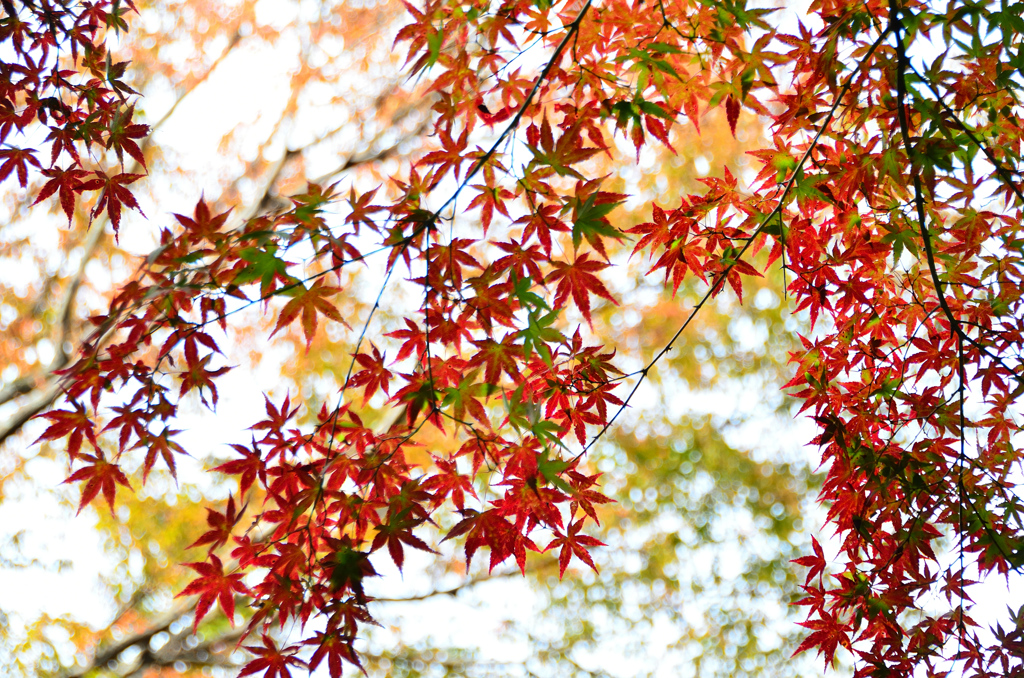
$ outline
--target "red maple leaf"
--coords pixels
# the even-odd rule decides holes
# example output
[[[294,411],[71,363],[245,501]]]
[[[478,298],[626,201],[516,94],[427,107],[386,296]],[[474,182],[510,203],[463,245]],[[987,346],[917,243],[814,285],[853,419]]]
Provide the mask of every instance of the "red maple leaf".
[[[199,597],[195,610],[194,631],[200,622],[216,601],[218,602],[229,622],[233,627],[235,606],[234,597],[235,593],[250,594],[249,590],[242,581],[244,575],[240,573],[225,574],[222,563],[217,556],[210,554],[208,561],[185,564],[201,576],[189,584],[176,597],[195,595]]]
[[[96,497],[101,490],[112,514],[117,484],[132,490],[128,480],[118,465],[107,461],[98,449],[96,455],[83,454],[78,458],[91,462],[66,479],[64,483],[79,482],[86,482],[78,508],[78,513]]]
[[[434,165],[438,168],[434,171],[433,178],[434,182],[438,182],[450,171],[454,171],[455,177],[459,178],[462,163],[468,160],[466,150],[469,130],[467,126],[458,140],[453,140],[448,132],[442,129],[438,133],[442,148],[428,153],[418,163],[422,165]]]
[[[465,551],[468,567],[475,552],[482,546],[487,546],[490,550],[489,571],[513,554],[521,571],[525,572],[526,549],[537,551],[541,550],[530,539],[517,530],[515,526],[499,514],[497,510],[492,509],[481,513],[471,510],[462,511],[464,518],[445,536],[444,541],[467,533]]]
[[[389,396],[389,384],[394,375],[384,367],[385,357],[373,343],[371,343],[373,354],[372,356],[365,353],[361,353],[354,356],[355,360],[363,369],[353,375],[349,382],[349,387],[354,388],[364,386],[363,405],[380,389]]]
[[[588,148],[583,146],[583,140],[578,125],[571,126],[555,141],[549,122],[545,116],[539,129],[533,124],[527,130],[527,146],[534,155],[534,161],[540,165],[549,167],[560,176],[570,176],[582,180],[583,176],[570,166],[587,159],[600,152],[600,148]]]
[[[53,422],[33,444],[48,440],[59,439],[69,435],[67,450],[71,461],[75,460],[79,455],[83,440],[88,439],[94,449],[98,447],[93,420],[82,405],[75,402],[75,411],[57,410],[43,414],[42,418],[48,419]]]
[[[33,205],[37,204],[58,191],[60,204],[70,224],[73,216],[76,191],[84,190],[81,179],[90,173],[84,170],[73,167],[66,170],[58,168],[52,168],[41,171],[43,175],[51,178],[40,191]]]
[[[567,472],[570,478],[573,491],[570,506],[570,514],[575,516],[576,508],[580,509],[596,523],[600,524],[594,504],[602,504],[611,503],[615,501],[591,488],[597,483],[600,473],[588,476],[569,468]]]
[[[589,295],[593,294],[606,299],[616,305],[618,304],[599,278],[594,273],[608,267],[605,263],[589,260],[589,253],[583,253],[571,264],[559,261],[553,261],[554,270],[547,276],[547,282],[558,281],[553,306],[560,309],[571,293],[574,302],[581,312],[588,324],[592,325]]]
[[[579,534],[584,519],[581,519],[569,525],[565,534],[561,534],[556,529],[556,538],[552,540],[545,549],[545,551],[561,546],[559,557],[560,578],[563,574],[574,555],[584,562],[597,573],[598,569],[586,547],[601,546],[606,545],[593,537]]]
[[[198,238],[209,238],[221,229],[230,214],[230,209],[216,216],[212,215],[204,199],[201,198],[194,209],[193,217],[187,217],[177,213],[173,215],[176,219],[189,233]]]
[[[28,165],[31,164],[38,168],[41,168],[39,161],[35,158],[33,150],[29,149],[10,148],[0,150],[0,159],[7,159],[0,167],[0,182],[3,182],[12,172],[16,170],[19,184],[22,188],[26,187],[28,176]]]
[[[541,253],[538,245],[533,245],[527,248],[511,237],[508,242],[499,242],[495,243],[498,248],[508,253],[494,262],[493,267],[498,273],[508,269],[519,279],[531,278],[536,281],[544,280],[539,265],[545,261],[545,256]]]
[[[125,186],[145,177],[147,175],[122,173],[111,176],[100,170],[94,170],[96,178],[78,185],[75,190],[79,191],[92,190],[102,190],[93,209],[93,217],[97,216],[106,209],[116,236],[120,226],[122,205],[134,209],[145,216],[132,193]]]
[[[139,408],[136,402],[131,402],[124,405],[115,406],[110,409],[118,414],[110,420],[103,430],[105,431],[120,428],[118,451],[123,453],[133,433],[140,441],[147,435],[147,424],[152,418],[152,414]]]
[[[265,678],[291,678],[289,666],[304,668],[308,665],[296,656],[297,648],[287,648],[283,651],[279,649],[273,639],[264,633],[262,636],[263,646],[244,646],[258,657],[248,663],[239,674],[239,678],[265,670]]]
[[[336,632],[326,634],[319,631],[315,636],[304,641],[303,644],[318,647],[310,658],[308,667],[311,674],[326,657],[330,676],[342,676],[343,661],[362,669],[362,665],[354,648],[352,640]]]
[[[285,305],[279,316],[277,324],[271,336],[290,324],[293,320],[301,315],[301,322],[308,350],[310,346],[318,325],[318,317],[321,313],[330,319],[350,327],[333,304],[328,300],[329,296],[341,291],[340,288],[323,286],[323,278],[318,278],[309,289],[298,287],[301,291]]]
[[[425,552],[437,553],[424,542],[413,534],[412,529],[420,522],[415,520],[404,517],[404,512],[400,512],[392,520],[376,527],[378,532],[371,545],[370,552],[376,551],[386,543],[391,557],[397,568],[401,571],[404,561],[404,554],[403,543]]]
[[[352,211],[345,219],[346,223],[354,224],[357,234],[360,223],[364,223],[372,229],[376,230],[376,225],[368,215],[378,212],[383,211],[386,207],[369,204],[380,187],[372,190],[357,197],[354,187],[350,190],[350,196],[348,201]]]
[[[793,563],[810,568],[804,583],[809,583],[814,577],[823,573],[826,563],[822,549],[816,538],[812,537],[812,546],[815,554],[791,560]]]
[[[469,365],[473,367],[480,365],[485,366],[484,383],[497,385],[503,371],[516,381],[520,368],[515,359],[522,356],[522,346],[514,343],[517,335],[510,333],[504,337],[500,343],[492,339],[474,340],[473,343],[481,350],[470,360]]]
[[[536,206],[529,215],[522,217],[514,223],[518,224],[525,223],[522,238],[523,243],[527,242],[531,235],[536,234],[537,238],[547,255],[551,256],[552,244],[551,232],[567,232],[571,229],[565,222],[558,218],[561,206],[549,203]]]
[[[143,465],[143,483],[145,483],[159,454],[167,466],[172,476],[176,479],[176,466],[173,454],[188,454],[183,447],[171,438],[182,431],[166,428],[158,435],[144,434],[134,448],[146,448],[146,455]]]
[[[407,328],[385,334],[385,336],[396,338],[404,341],[394,362],[399,362],[409,356],[415,354],[418,359],[421,359],[426,350],[426,338],[424,333],[414,322],[405,317],[404,321]]]
[[[432,503],[436,506],[441,504],[450,495],[455,506],[460,511],[464,509],[466,491],[474,497],[477,496],[469,476],[459,473],[456,462],[435,458],[434,461],[441,472],[430,476],[421,484],[422,489],[432,492]]]
[[[199,391],[200,400],[207,405],[204,389],[210,389],[212,404],[216,405],[218,398],[218,393],[213,379],[229,371],[230,367],[222,367],[215,369],[208,369],[209,364],[213,357],[214,353],[209,353],[199,358],[197,344],[193,341],[185,341],[185,355],[186,369],[181,374],[181,382],[179,395],[183,395],[194,389]]]
[[[468,205],[467,210],[480,206],[481,224],[483,228],[484,235],[486,235],[493,219],[495,210],[506,217],[510,216],[505,205],[506,201],[514,198],[514,194],[509,190],[498,187],[491,187],[484,185],[473,185],[472,188],[477,189],[478,193]]]
[[[816,647],[819,654],[824,654],[826,666],[831,665],[835,653],[839,646],[851,649],[849,634],[851,630],[850,625],[839,622],[835,616],[823,608],[818,608],[817,612],[820,618],[798,623],[813,631],[805,638],[793,654],[795,656]]]
[[[266,467],[258,451],[239,444],[231,444],[232,449],[242,455],[242,459],[236,459],[217,466],[212,470],[227,474],[240,476],[239,481],[239,492],[243,496],[258,478],[265,487],[267,483]],[[255,441],[252,448],[256,448]]]
[[[730,94],[725,103],[726,107],[727,119],[732,133],[735,138],[736,129],[741,107],[741,101],[736,97]]]
[[[230,496],[223,514],[207,507],[207,523],[211,528],[198,539],[186,548],[193,548],[205,544],[210,544],[209,550],[212,551],[228,541],[231,536],[231,531],[245,510],[245,506],[236,511],[234,496]]]
[[[149,125],[132,123],[132,118],[134,114],[134,107],[129,107],[115,115],[112,123],[108,131],[108,135],[105,146],[109,149],[113,149],[123,168],[123,153],[126,152],[144,168],[146,168],[144,154],[135,140],[144,138],[149,134]]]

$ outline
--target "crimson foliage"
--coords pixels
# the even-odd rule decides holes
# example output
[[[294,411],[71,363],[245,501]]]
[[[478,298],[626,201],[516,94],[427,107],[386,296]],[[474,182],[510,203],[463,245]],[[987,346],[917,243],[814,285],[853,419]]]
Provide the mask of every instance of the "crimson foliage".
[[[624,376],[614,365],[615,351],[587,333],[595,305],[619,302],[606,283],[610,249],[627,236],[673,291],[691,275],[707,290],[673,340],[679,338],[707,300],[728,290],[743,299],[744,280],[783,265],[794,310],[807,314],[814,329],[794,355],[789,392],[817,422],[826,478],[821,495],[840,550],[831,564],[820,547],[796,562],[809,568],[804,588],[808,635],[798,651],[816,650],[829,664],[839,647],[854,652],[858,675],[1020,675],[1022,627],[983,629],[969,616],[971,585],[1024,567],[1018,476],[1024,250],[1021,234],[1021,5],[1009,3],[815,0],[801,22],[776,21],[778,13],[727,0],[431,1],[407,5],[410,19],[396,43],[408,51],[408,74],[426,79],[434,93],[433,148],[378,195],[313,185],[279,214],[255,216],[232,229],[200,199],[120,292],[64,376],[64,405],[48,414],[44,440],[65,439],[84,505],[101,495],[112,508],[127,459],[141,455],[142,477],[182,452],[170,424],[190,391],[213,407],[224,366],[213,334],[243,304],[263,304],[282,332],[298,319],[308,345],[324,322],[346,323],[337,306],[342,269],[380,251],[386,260],[385,289],[398,271],[422,288],[422,305],[388,336],[401,345],[393,362],[371,342],[372,313],[353,329],[357,348],[336,402],[323,402],[313,426],[299,427],[291,401],[267,402],[254,439],[217,471],[237,478],[240,494],[254,494],[259,533],[234,531],[236,505],[211,515],[207,557],[190,565],[200,576],[183,592],[200,595],[199,616],[218,601],[230,618],[237,591],[260,602],[248,625],[263,635],[244,674],[287,675],[295,667],[359,665],[353,643],[372,612],[362,581],[375,574],[369,556],[385,549],[400,569],[408,549],[431,550],[416,530],[454,511],[460,516],[446,538],[463,541],[467,560],[486,546],[491,567],[511,558],[525,570],[528,552],[558,549],[561,569],[601,544],[584,533],[604,499],[587,455],[673,344],[657,348],[642,371]],[[1,175],[25,186],[34,171],[46,177],[36,201],[56,194],[69,218],[76,201],[107,212],[115,229],[137,176],[83,162],[95,148],[141,158],[124,69],[102,47],[102,32],[126,30],[127,3],[4,1],[0,142],[38,123],[50,130],[46,148],[4,148]],[[618,135],[641,156],[650,143],[672,148],[675,127],[694,124],[720,106],[734,131],[741,116],[760,115],[770,129],[749,176],[729,166],[705,180],[705,192],[650,206],[651,221],[624,230],[614,212],[628,196],[605,189],[604,158],[619,158]],[[274,624],[322,617],[324,630],[284,648],[265,632]],[[424,465],[406,454],[425,427],[444,433],[453,445]],[[367,426],[360,413],[379,391],[400,415],[383,431]],[[531,45],[548,56],[536,71],[513,59]],[[117,448],[105,450],[99,432],[116,433]],[[484,502],[475,495],[482,482],[499,496]],[[240,575],[254,570],[266,574],[250,588]],[[230,548],[231,568],[215,553]]]

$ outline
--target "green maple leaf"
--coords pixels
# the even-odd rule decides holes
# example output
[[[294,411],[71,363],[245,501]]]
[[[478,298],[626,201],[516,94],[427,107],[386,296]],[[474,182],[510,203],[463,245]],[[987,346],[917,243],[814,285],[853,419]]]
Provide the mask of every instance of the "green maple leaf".
[[[890,224],[885,226],[888,232],[881,240],[882,243],[892,245],[893,249],[894,264],[899,262],[904,248],[908,250],[916,257],[918,253],[914,238],[916,234],[912,229],[901,229],[895,225]]]
[[[529,315],[527,328],[521,330],[520,334],[523,339],[523,346],[524,358],[528,360],[535,349],[549,367],[553,364],[551,352],[548,346],[548,342],[560,343],[565,341],[564,336],[551,326],[558,317],[558,311],[553,311],[542,316],[536,311],[532,311]]]
[[[237,274],[233,282],[240,286],[259,280],[261,285],[261,296],[265,297],[275,290],[275,281],[279,279],[290,282],[291,276],[287,273],[288,263],[276,257],[277,245],[269,244],[264,248],[253,247],[244,249],[239,256],[243,260],[250,263]]]
[[[590,195],[578,206],[573,224],[572,235],[574,248],[578,248],[584,238],[599,251],[603,251],[603,246],[599,244],[601,237],[609,237],[619,240],[625,239],[624,235],[608,223],[606,216],[623,201],[607,202],[595,205],[597,195],[596,191]]]
[[[560,176],[570,176],[581,180],[585,178],[570,166],[583,161],[598,153],[601,149],[584,147],[579,131],[575,129],[566,130],[555,142],[548,120],[544,119],[541,126],[540,135],[540,148],[528,144],[527,146],[534,155],[534,161],[539,164],[549,166]]]
[[[572,487],[564,480],[559,475],[571,466],[571,462],[561,460],[560,458],[549,459],[550,450],[546,447],[540,456],[538,456],[537,463],[538,473],[549,483],[566,493],[570,495],[574,494]],[[557,441],[560,446],[561,441]]]

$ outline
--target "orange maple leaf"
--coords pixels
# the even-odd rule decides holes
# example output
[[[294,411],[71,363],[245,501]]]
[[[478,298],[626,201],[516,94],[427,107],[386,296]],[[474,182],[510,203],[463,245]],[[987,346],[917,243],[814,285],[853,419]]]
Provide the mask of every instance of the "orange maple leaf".
[[[288,302],[282,310],[272,336],[288,325],[301,314],[301,321],[308,351],[318,325],[318,315],[322,314],[330,319],[340,323],[351,329],[347,322],[343,319],[336,307],[328,300],[329,296],[341,291],[340,288],[324,286],[322,277],[308,289],[304,290]]]

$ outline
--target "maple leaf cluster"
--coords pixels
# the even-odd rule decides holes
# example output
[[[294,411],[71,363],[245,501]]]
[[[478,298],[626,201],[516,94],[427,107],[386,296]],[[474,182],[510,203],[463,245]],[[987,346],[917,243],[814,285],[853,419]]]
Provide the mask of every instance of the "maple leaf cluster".
[[[65,439],[84,506],[101,495],[112,509],[128,458],[140,456],[143,480],[159,462],[174,473],[176,414],[189,392],[214,407],[226,365],[214,336],[241,307],[260,306],[272,317],[274,336],[298,324],[307,350],[327,323],[349,328],[353,351],[337,401],[315,403],[269,398],[248,443],[215,470],[235,478],[260,530],[236,531],[240,513],[233,499],[196,543],[208,556],[189,566],[200,576],[182,592],[199,596],[196,623],[216,602],[233,621],[235,593],[254,600],[247,628],[263,638],[243,674],[288,675],[294,667],[359,665],[354,643],[372,615],[365,582],[384,553],[401,569],[409,549],[431,552],[430,529],[450,525],[444,539],[462,540],[467,562],[486,547],[491,568],[510,559],[525,572],[530,552],[557,550],[562,575],[575,559],[591,567],[598,541],[585,533],[605,501],[586,456],[707,302],[728,289],[742,302],[745,282],[774,264],[783,266],[790,302],[810,325],[786,388],[818,426],[825,476],[822,495],[840,554],[829,563],[819,542],[796,564],[810,568],[803,587],[809,634],[796,651],[816,650],[830,665],[840,648],[853,654],[858,676],[940,674],[953,668],[972,676],[1010,675],[1023,670],[1015,633],[986,634],[970,616],[969,571],[1006,575],[1024,566],[1018,494],[1022,274],[1020,156],[1019,20],[991,10],[985,24],[999,39],[982,38],[976,10],[955,2],[939,13],[922,2],[815,2],[809,9],[820,29],[773,27],[771,11],[730,3],[624,0],[490,5],[427,0],[398,34],[411,73],[424,76],[433,95],[433,145],[381,192],[312,185],[286,209],[231,228],[202,201],[168,230],[138,277],[123,286],[65,378],[65,405],[49,414],[43,440]],[[768,129],[747,170],[725,168],[703,179],[703,193],[649,203],[650,221],[628,227],[615,212],[630,196],[611,190],[602,161],[619,162],[616,134],[642,155],[651,137],[671,153],[674,125],[698,124],[717,107],[735,134],[743,116],[762,116]],[[639,372],[624,376],[614,364],[615,349],[590,336],[596,309],[621,301],[608,277],[613,252],[628,236],[673,294],[691,276],[705,291],[673,338]],[[358,328],[342,311],[343,275],[379,250],[385,289],[397,271],[423,292],[420,307],[373,341],[366,339],[380,300]],[[66,200],[94,185],[114,222],[129,180],[81,169],[54,177],[40,191]],[[910,58],[912,44],[933,34],[945,36],[951,50],[927,66]],[[316,618],[324,630],[282,648],[270,629]],[[514,61],[538,36],[549,57],[536,72]],[[132,153],[130,132],[87,137]],[[381,398],[396,416],[383,427],[365,423]],[[412,454],[428,431],[447,443]],[[949,535],[955,559],[938,557],[943,535]],[[105,451],[104,432],[117,440],[117,451]]]
[[[134,121],[135,106],[129,98],[136,93],[125,81],[128,62],[115,62],[106,46],[107,34],[128,30],[127,16],[137,11],[131,0],[101,0],[66,3],[3,1],[4,16],[0,19],[0,45],[7,55],[0,67],[0,175],[0,184],[12,179],[24,190],[36,173],[46,180],[35,192],[36,204],[56,194],[70,225],[78,197],[92,191],[94,196],[89,219],[106,212],[116,233],[119,228],[123,206],[142,212],[128,186],[145,175],[124,170],[125,153],[145,170],[146,164],[140,141],[147,138],[149,127]],[[43,148],[14,146],[21,140],[34,137],[39,126],[47,133],[48,152]],[[119,167],[112,168],[97,164],[111,151]]]

